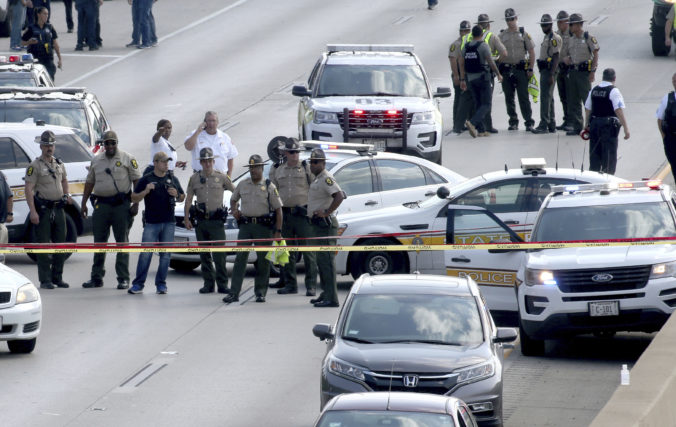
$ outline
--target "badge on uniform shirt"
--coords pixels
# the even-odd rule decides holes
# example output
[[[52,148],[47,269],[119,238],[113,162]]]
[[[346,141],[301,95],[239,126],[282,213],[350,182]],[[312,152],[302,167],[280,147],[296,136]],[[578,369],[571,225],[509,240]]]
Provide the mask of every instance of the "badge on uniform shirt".
[[[27,169],[26,175],[28,176],[32,176],[33,172],[33,167],[31,166],[30,165]]]
[[[456,48],[457,47],[453,44],[452,46],[451,44],[450,51],[450,52],[454,52]]]
[[[136,160],[134,159],[132,159],[131,162],[131,164],[134,169],[138,169],[138,165]]]
[[[597,44],[597,41],[595,37],[593,36],[592,35],[591,39],[594,44]]]
[[[554,39],[552,39],[552,44],[555,48],[557,45],[557,41]]]
[[[118,161],[115,163],[116,167],[121,167],[121,165],[122,165],[120,161]]]
[[[263,185],[259,188],[263,191],[266,191],[266,187]]]
[[[216,178],[215,176],[214,181],[216,183],[220,182],[220,180],[217,176]]]
[[[331,178],[327,177],[325,181],[327,185],[332,186],[334,182]]]

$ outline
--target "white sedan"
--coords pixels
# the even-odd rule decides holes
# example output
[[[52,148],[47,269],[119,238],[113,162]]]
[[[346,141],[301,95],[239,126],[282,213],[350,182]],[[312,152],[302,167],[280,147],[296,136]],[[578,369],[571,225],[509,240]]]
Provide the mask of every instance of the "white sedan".
[[[0,263],[0,341],[7,341],[10,352],[15,353],[31,353],[35,347],[37,338],[40,332],[42,316],[42,308],[40,294],[35,285],[23,275]]]
[[[497,171],[483,174],[452,187],[443,198],[435,197],[420,203],[404,203],[398,206],[382,209],[370,215],[346,214],[339,216],[342,237],[338,243],[345,246],[361,245],[370,246],[378,245],[445,244],[447,222],[446,213],[448,204],[479,206],[492,212],[520,236],[527,240],[540,205],[553,186],[580,183],[620,182],[624,180],[611,175],[573,169],[563,169],[545,168],[544,159],[522,159],[522,168]],[[465,274],[459,270],[447,271],[443,251],[399,252],[377,251],[355,252],[338,252],[336,259],[336,269],[339,274],[351,274],[355,279],[364,273],[374,274],[407,273],[417,271],[422,273],[460,275]],[[465,233],[454,243],[483,243],[507,237],[506,233],[490,233],[477,230],[473,233]],[[487,277],[493,277],[488,270],[484,276],[474,278],[481,286],[491,281]],[[464,255],[459,255],[460,259],[455,261],[462,265]]]
[[[373,152],[368,145],[303,141],[301,145],[301,160],[308,159],[311,149],[317,147],[323,148],[327,155],[326,168],[332,173],[347,197],[337,211],[338,215],[357,213],[366,217],[380,208],[398,205],[404,202],[419,202],[436,196],[436,190],[440,185],[453,186],[467,179],[448,169],[418,157],[386,152]],[[175,241],[183,243],[196,241],[195,231],[189,231],[183,227],[184,209],[183,204],[177,204],[175,212],[176,224]],[[171,264],[172,268],[183,270],[190,270],[199,266],[199,256],[195,254],[181,253],[172,253]],[[226,222],[226,240],[236,240],[238,232],[237,224],[230,215]],[[230,191],[225,191],[224,205],[229,208]],[[267,178],[272,162],[265,165],[264,174]],[[246,173],[236,179],[235,184],[249,175]],[[252,252],[249,257],[249,262],[255,262],[255,256]]]

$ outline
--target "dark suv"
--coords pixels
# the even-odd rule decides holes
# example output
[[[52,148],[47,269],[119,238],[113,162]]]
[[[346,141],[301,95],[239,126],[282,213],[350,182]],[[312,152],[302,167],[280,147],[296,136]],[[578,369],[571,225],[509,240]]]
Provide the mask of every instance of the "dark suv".
[[[39,122],[73,128],[76,134],[88,145],[92,147],[110,127],[103,110],[96,96],[85,88],[40,88],[18,87],[0,87],[0,122],[23,122],[27,120],[34,122]]]

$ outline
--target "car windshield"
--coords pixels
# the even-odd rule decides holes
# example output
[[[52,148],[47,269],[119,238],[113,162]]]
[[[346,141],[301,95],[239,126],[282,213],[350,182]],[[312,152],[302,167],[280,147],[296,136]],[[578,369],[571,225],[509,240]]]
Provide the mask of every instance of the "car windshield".
[[[562,208],[551,208],[543,210],[530,241],[538,242],[555,241],[564,241],[642,238],[661,237],[676,237],[676,226],[666,201],[645,203],[587,206],[581,206]]]
[[[417,427],[452,427],[456,425],[450,415],[435,413],[393,411],[379,411],[351,410],[337,411],[327,411],[318,422],[317,427],[361,427],[384,426],[392,427],[394,426]]]
[[[22,122],[30,117],[35,121],[43,121],[47,124],[62,126],[73,128],[81,139],[88,145],[90,141],[86,116],[83,108],[50,108],[46,106],[42,106],[39,108],[17,105],[17,108],[5,108],[5,120],[8,122]]]
[[[366,294],[355,296],[348,312],[342,336],[345,340],[361,340],[376,343],[390,343],[394,342],[413,343],[417,342],[447,345],[475,346],[483,342],[483,333],[481,320],[475,299],[470,296],[412,294],[392,295],[371,295]]]
[[[34,79],[28,74],[26,73],[18,78],[14,77],[10,78],[0,78],[0,87],[35,87],[36,83]]]
[[[55,150],[55,156],[62,160],[64,163],[79,162],[89,162],[93,157],[93,153],[85,146],[80,138],[71,134],[63,134],[61,135],[56,135]]]
[[[427,98],[429,97],[424,77],[421,68],[417,65],[363,65],[329,64],[324,67],[318,86],[317,97],[330,96],[398,96]]]

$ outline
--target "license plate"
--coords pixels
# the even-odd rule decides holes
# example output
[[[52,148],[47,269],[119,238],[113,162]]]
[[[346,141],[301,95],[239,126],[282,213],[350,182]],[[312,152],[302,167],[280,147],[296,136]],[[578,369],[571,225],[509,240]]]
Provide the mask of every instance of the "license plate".
[[[387,146],[386,141],[385,139],[364,139],[361,141],[365,144],[370,144],[374,146],[374,150],[377,151],[385,151]]]
[[[610,316],[619,316],[619,301],[604,301],[602,302],[589,302],[589,313],[591,317]]]

